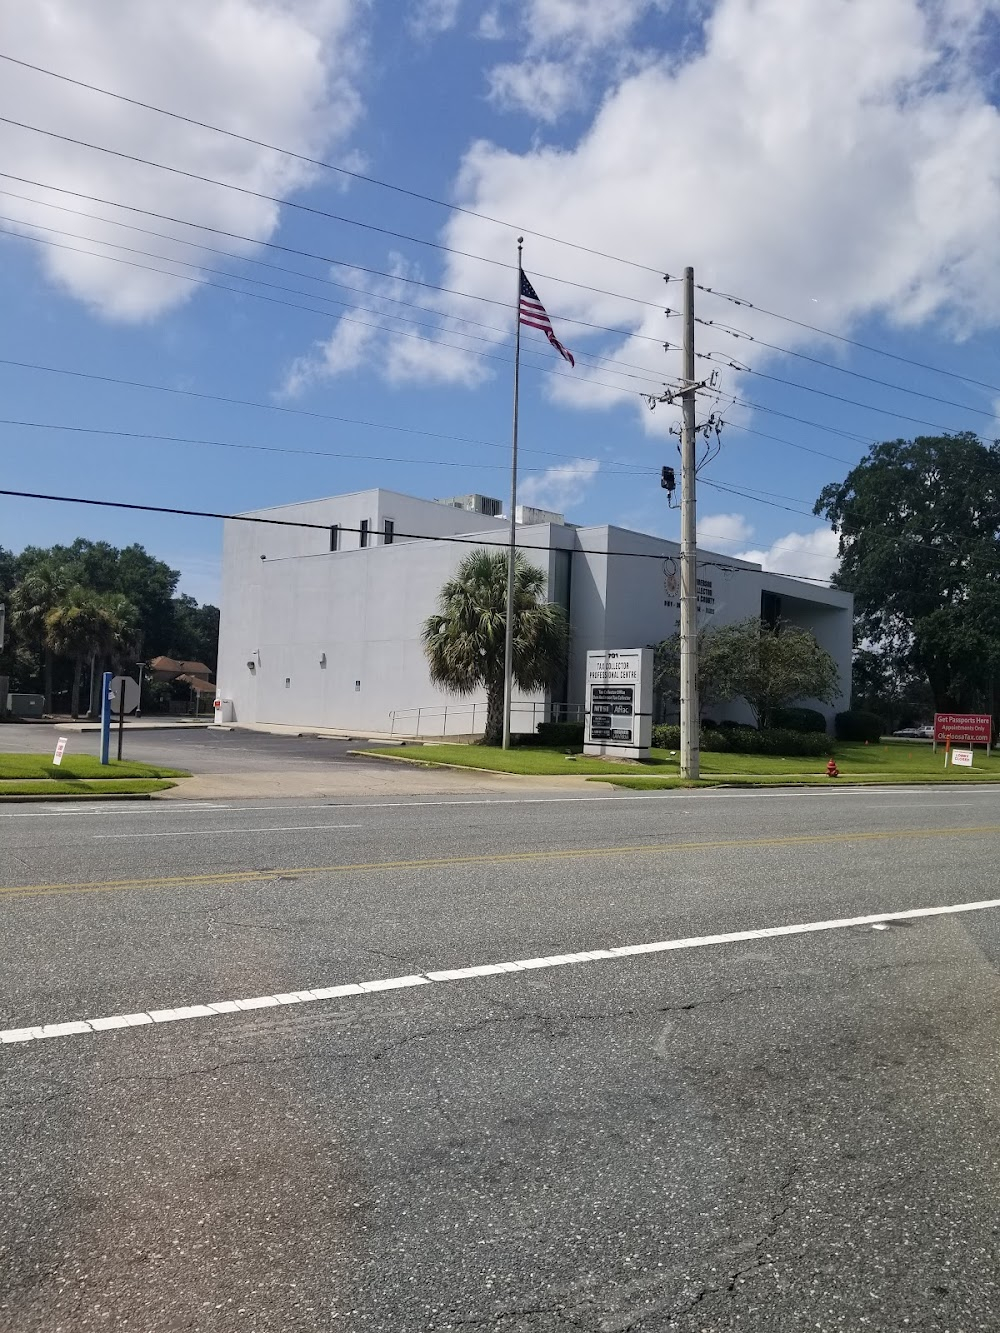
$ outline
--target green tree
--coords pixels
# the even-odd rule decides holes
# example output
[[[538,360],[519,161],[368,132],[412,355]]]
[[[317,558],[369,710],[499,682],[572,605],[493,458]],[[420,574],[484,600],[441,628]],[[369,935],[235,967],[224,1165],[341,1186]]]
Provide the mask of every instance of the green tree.
[[[749,706],[758,727],[767,727],[776,709],[811,699],[830,705],[840,697],[840,679],[836,662],[807,629],[783,621],[771,627],[755,616],[741,622],[703,630],[699,634],[699,688],[706,701],[721,702],[741,697]],[[663,641],[657,648],[657,677],[660,688],[669,694],[679,677],[679,637]]]
[[[47,554],[35,548],[21,555],[27,569],[14,589],[11,598],[11,624],[20,641],[37,653],[42,662],[44,705],[45,712],[52,712],[54,647],[48,624],[48,617],[59,604],[67,589],[65,573],[57,563],[47,558]]]
[[[986,704],[992,708],[995,685],[1000,682],[1000,444],[985,445],[972,433],[877,443],[843,481],[824,487],[815,510],[826,517],[840,536],[840,568],[834,582],[854,594],[858,639],[883,654],[887,670],[897,678],[925,677],[939,711],[964,710]]]
[[[199,605],[195,599],[185,593],[173,599],[173,625],[170,638],[164,650],[167,655],[181,660],[202,661],[215,673],[217,663],[220,612],[218,608],[210,604]]]
[[[96,594],[90,589],[74,584],[44,617],[48,642],[54,652],[70,658],[73,663],[73,677],[71,691],[71,714],[75,719],[79,714],[80,690],[84,661],[98,655],[105,657],[121,652],[133,643],[137,628],[136,609],[120,594]]]
[[[485,687],[487,702],[487,716],[484,743],[494,745],[502,741],[507,574],[507,553],[476,550],[463,559],[455,575],[440,589],[437,612],[424,623],[423,640],[433,682],[452,692],[467,696]],[[515,557],[513,674],[516,685],[524,692],[545,688],[553,682],[564,664],[568,639],[567,617],[562,607],[544,600],[546,575],[518,552]]]

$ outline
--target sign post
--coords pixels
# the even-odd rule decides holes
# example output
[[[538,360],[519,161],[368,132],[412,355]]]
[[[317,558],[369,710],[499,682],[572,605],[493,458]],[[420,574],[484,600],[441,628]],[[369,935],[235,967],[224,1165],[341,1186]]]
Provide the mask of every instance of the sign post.
[[[134,678],[125,676],[116,676],[110,682],[109,698],[111,707],[118,716],[118,734],[117,757],[120,762],[122,755],[124,714],[133,712],[139,704],[139,687]],[[103,737],[102,740],[102,762],[108,762],[103,757]]]
[[[101,731],[100,764],[109,765],[111,710],[111,692],[112,676],[110,672],[104,672],[102,678]]]
[[[651,741],[653,649],[607,651],[600,650],[587,652],[586,706],[584,754],[631,759],[648,758]]]

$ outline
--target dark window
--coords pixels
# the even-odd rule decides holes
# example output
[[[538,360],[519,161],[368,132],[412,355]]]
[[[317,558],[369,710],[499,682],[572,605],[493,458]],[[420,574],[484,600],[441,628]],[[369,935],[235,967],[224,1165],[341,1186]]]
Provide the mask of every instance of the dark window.
[[[781,615],[781,599],[779,595],[769,591],[761,591],[761,620],[772,629],[777,625]]]
[[[339,525],[333,525],[330,529],[330,544],[329,548],[332,553],[338,550],[339,540]]]
[[[360,526],[360,540],[359,544],[361,548],[367,547],[369,543],[369,534],[370,524],[368,519],[362,519]]]
[[[384,545],[392,544],[394,537],[394,521],[390,519],[386,519],[384,523]]]

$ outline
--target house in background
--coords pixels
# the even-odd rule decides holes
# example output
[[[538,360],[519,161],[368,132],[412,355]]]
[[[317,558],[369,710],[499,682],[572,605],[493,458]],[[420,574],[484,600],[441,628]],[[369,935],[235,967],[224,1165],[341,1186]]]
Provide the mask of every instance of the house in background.
[[[197,715],[201,710],[201,699],[208,694],[214,699],[216,688],[212,680],[212,672],[206,664],[198,661],[186,661],[174,659],[164,656],[158,656],[150,661],[148,669],[148,679],[187,687],[191,693],[189,703],[178,709],[173,705],[179,701],[172,701],[170,712],[189,711]]]

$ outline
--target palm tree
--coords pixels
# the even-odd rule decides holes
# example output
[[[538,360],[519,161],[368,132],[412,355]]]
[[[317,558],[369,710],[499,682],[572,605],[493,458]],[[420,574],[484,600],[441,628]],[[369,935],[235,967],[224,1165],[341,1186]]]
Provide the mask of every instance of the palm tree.
[[[500,744],[503,727],[504,665],[508,555],[504,552],[490,552],[478,549],[463,559],[454,576],[440,589],[437,613],[426,619],[422,635],[433,683],[465,696],[485,687],[488,704],[484,744]],[[547,577],[520,552],[515,555],[513,678],[523,692],[548,687],[561,670],[566,656],[568,629],[566,613],[560,606],[543,600]]]
[[[43,560],[34,565],[14,589],[11,600],[11,626],[23,641],[39,652],[43,660],[44,712],[52,712],[53,672],[54,653],[47,626],[47,617],[66,592],[67,580],[64,571],[56,564]]]
[[[97,654],[107,656],[124,649],[134,636],[137,617],[135,609],[129,601],[119,594],[99,594],[78,585],[68,588],[63,598],[46,614],[45,624],[49,644],[55,653],[73,658],[74,666],[71,702],[71,713],[74,719],[79,716],[79,699],[83,664],[86,659]]]

